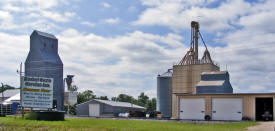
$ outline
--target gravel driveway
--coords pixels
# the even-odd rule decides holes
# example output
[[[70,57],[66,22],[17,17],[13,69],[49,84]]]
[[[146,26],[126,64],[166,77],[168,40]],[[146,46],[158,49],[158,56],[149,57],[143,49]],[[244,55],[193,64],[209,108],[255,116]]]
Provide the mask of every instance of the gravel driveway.
[[[260,122],[260,124],[255,126],[250,127],[246,130],[249,131],[275,131],[274,129],[275,125],[275,122],[273,121],[269,122]]]

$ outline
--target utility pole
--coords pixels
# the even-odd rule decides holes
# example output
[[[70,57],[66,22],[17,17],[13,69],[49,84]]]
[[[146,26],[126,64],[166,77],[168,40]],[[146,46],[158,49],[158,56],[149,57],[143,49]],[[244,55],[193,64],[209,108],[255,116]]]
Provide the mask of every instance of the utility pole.
[[[23,90],[22,83],[23,85],[22,81],[23,77],[22,79],[22,72],[23,74],[22,69],[22,61],[20,64],[20,69],[19,73],[20,77],[20,101],[21,107],[22,111],[21,109],[22,117],[23,119],[24,117],[24,107],[21,105],[23,104],[22,97],[22,92]]]

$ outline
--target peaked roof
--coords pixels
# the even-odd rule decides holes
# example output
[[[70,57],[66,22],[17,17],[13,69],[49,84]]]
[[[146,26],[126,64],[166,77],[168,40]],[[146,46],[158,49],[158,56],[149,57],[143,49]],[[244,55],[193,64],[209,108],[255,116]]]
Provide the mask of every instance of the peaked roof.
[[[18,93],[20,93],[20,89],[11,89],[7,90],[3,92],[5,98],[6,97],[11,97],[17,94]],[[1,93],[0,96],[1,97],[2,97]]]
[[[44,32],[38,31],[39,30],[34,30],[32,34],[36,33],[41,36],[48,37],[48,38],[57,39],[54,35]]]
[[[158,76],[161,77],[172,77],[173,72],[172,71],[171,69],[168,69],[168,71]]]
[[[117,101],[105,100],[94,99],[77,105],[78,106],[79,105],[93,101],[97,101],[97,102],[106,104],[111,106],[120,107],[127,107],[131,108],[146,109],[144,107],[133,104],[126,102],[119,102]]]
[[[15,101],[20,101],[20,92],[16,94],[5,100],[4,102],[8,102]]]

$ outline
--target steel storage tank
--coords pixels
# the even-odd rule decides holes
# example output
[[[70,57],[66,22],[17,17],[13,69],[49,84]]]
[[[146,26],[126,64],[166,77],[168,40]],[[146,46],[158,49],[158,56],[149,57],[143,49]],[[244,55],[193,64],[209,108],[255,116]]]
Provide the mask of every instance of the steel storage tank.
[[[158,75],[157,80],[157,111],[161,112],[162,116],[162,117],[169,118],[171,117],[172,105],[172,71],[170,68],[168,71],[161,75]]]

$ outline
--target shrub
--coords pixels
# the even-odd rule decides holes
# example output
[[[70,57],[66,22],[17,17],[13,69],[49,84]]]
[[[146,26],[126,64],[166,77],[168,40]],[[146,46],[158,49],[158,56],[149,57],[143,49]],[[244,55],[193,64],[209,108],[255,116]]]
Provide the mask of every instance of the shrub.
[[[26,113],[24,119],[29,120],[37,120],[37,116],[35,112],[30,112],[32,113]]]

